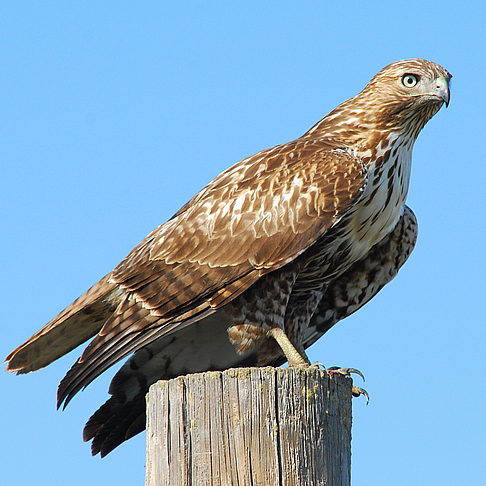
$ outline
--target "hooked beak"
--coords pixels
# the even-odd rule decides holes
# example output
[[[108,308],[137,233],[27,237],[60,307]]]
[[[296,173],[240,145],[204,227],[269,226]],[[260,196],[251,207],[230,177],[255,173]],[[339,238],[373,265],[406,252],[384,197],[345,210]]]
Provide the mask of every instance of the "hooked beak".
[[[435,86],[434,95],[443,100],[447,108],[450,100],[449,79],[441,76],[435,80]]]

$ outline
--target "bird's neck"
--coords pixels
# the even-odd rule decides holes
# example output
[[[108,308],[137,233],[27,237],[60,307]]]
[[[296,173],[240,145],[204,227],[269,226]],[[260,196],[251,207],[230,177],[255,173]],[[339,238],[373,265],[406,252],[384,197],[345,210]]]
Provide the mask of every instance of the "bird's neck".
[[[388,105],[379,110],[362,99],[355,97],[343,103],[322,119],[307,132],[304,137],[315,137],[331,139],[351,151],[365,162],[369,160],[377,161],[383,154],[403,145],[410,151],[420,131],[433,113],[416,113],[413,117],[403,105]]]

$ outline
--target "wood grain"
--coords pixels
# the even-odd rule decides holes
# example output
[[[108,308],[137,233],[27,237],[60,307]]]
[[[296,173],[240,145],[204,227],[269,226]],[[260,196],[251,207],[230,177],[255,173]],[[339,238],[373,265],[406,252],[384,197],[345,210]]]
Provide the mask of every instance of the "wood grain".
[[[234,369],[223,372],[209,372],[184,376],[167,381],[159,381],[152,386],[147,397],[147,459],[146,486],[350,486],[351,434],[351,379],[339,374],[330,375],[316,368],[296,369],[267,367]]]

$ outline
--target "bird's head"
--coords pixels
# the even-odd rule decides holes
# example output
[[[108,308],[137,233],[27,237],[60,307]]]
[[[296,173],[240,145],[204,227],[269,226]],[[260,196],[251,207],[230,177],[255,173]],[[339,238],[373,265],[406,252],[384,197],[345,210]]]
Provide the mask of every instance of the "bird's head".
[[[375,146],[377,138],[386,137],[391,133],[398,133],[403,135],[413,143],[418,134],[430,118],[436,114],[444,103],[448,105],[450,97],[449,86],[451,75],[447,70],[435,63],[421,59],[412,59],[394,62],[377,73],[359,94],[344,102],[315,125],[307,134],[311,135],[319,133],[360,146]]]
[[[449,84],[452,76],[448,71],[439,65],[423,59],[409,59],[395,62],[385,67],[375,76],[355,99],[360,105],[364,104],[373,107],[377,121],[389,127],[410,128],[406,125],[412,125],[420,130],[425,124],[441,107],[444,103],[448,106],[450,98]]]

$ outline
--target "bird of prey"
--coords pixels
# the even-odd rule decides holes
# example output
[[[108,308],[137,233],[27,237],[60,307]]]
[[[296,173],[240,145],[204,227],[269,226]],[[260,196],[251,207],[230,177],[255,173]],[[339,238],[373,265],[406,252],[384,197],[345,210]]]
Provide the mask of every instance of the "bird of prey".
[[[395,276],[412,251],[417,237],[417,219],[405,204],[410,178],[412,148],[421,129],[449,98],[450,73],[432,61],[413,59],[392,63],[380,71],[359,94],[341,104],[296,140],[264,150],[239,162],[215,178],[169,220],[154,230],[113,270],[7,357],[8,370],[22,374],[42,368],[87,340],[93,338],[61,382],[58,391],[58,406],[66,404],[100,374],[125,356],[132,355],[115,375],[108,390],[111,396],[91,417],[84,428],[84,440],[92,440],[92,453],[104,455],[145,428],[145,396],[151,383],[184,374],[237,367],[279,365],[287,361],[292,367],[309,365],[304,351],[337,322],[359,309]]]

